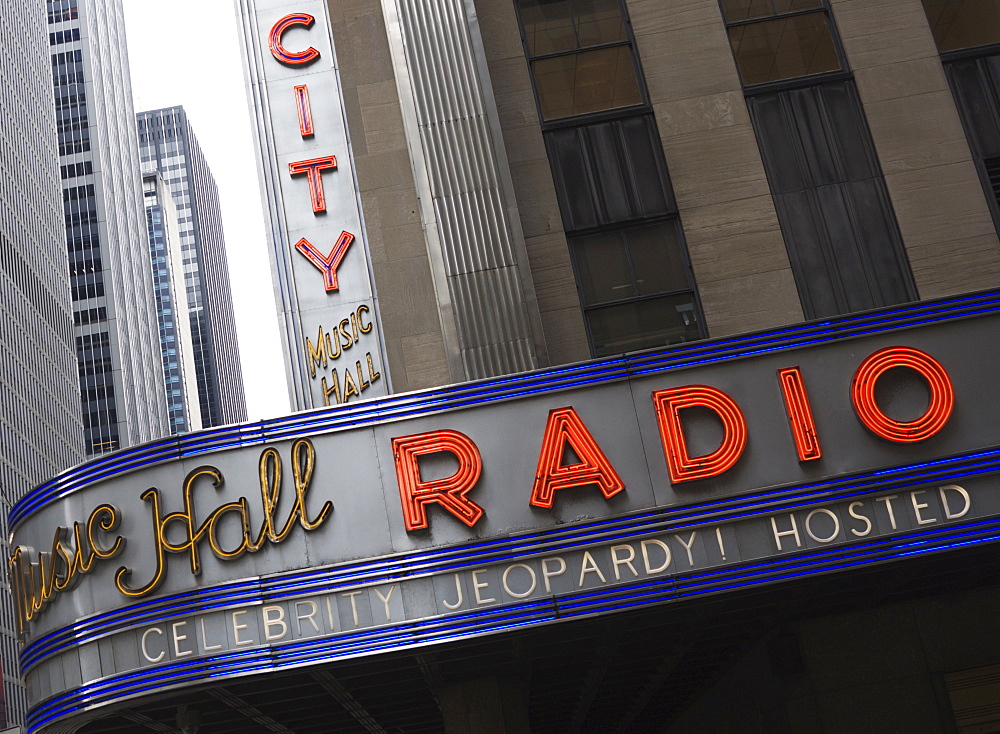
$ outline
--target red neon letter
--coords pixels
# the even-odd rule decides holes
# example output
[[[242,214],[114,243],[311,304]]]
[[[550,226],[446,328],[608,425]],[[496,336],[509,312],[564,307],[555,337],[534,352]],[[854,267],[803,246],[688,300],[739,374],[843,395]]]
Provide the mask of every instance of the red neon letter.
[[[875,434],[890,441],[907,443],[925,440],[940,431],[949,419],[954,405],[954,390],[948,374],[942,365],[928,354],[913,348],[897,346],[885,348],[874,353],[864,360],[854,375],[851,390],[851,399],[860,421]],[[895,420],[884,414],[875,401],[875,387],[878,379],[887,371],[896,367],[906,367],[916,371],[927,381],[930,392],[929,404],[925,413],[914,421],[904,422]]]
[[[477,448],[473,441],[463,434],[449,429],[391,439],[406,531],[427,528],[426,504],[438,503],[471,528],[484,514],[483,508],[465,497],[478,481],[482,470],[482,461]],[[418,463],[419,455],[447,451],[455,455],[459,463],[458,471],[450,477],[427,481],[421,480]]]
[[[324,283],[326,291],[337,291],[339,287],[337,274],[337,270],[349,247],[355,238],[353,234],[343,231],[329,254],[325,256],[305,238],[300,239],[296,245],[296,249],[306,257],[316,267],[323,273]]]
[[[289,163],[289,170],[291,175],[306,174],[314,213],[326,212],[325,198],[321,175],[321,170],[336,169],[337,163],[335,156],[327,156],[319,158]]]
[[[544,435],[530,502],[535,507],[552,508],[555,490],[593,484],[597,484],[605,498],[610,498],[626,487],[572,406],[550,411]],[[562,460],[567,443],[580,460],[576,464],[562,465]]]
[[[308,86],[304,84],[294,86],[294,91],[300,129],[300,133],[302,137],[312,136],[314,133],[313,122],[308,90]]]
[[[284,31],[293,26],[303,26],[310,29],[314,22],[314,17],[305,13],[294,13],[281,18],[272,28],[269,35],[269,47],[272,54],[279,62],[289,65],[300,65],[309,63],[321,55],[313,46],[301,52],[291,52],[284,48],[281,41]]]
[[[795,366],[778,371],[779,382],[782,390],[792,433],[800,462],[822,458],[822,453],[814,420],[800,369]]]
[[[657,391],[652,394],[660,433],[671,482],[678,483],[719,475],[733,466],[744,451],[747,440],[747,432],[745,420],[737,404],[721,390],[703,385],[690,385],[684,387]],[[721,445],[714,452],[698,457],[690,457],[685,442],[680,415],[680,410],[691,407],[705,407],[715,412],[722,421],[724,433]]]

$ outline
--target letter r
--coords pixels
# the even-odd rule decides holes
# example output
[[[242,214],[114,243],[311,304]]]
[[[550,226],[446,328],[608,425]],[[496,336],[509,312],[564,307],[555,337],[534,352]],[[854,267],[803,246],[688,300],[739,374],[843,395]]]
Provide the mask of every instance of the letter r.
[[[482,468],[482,460],[475,443],[462,433],[450,430],[443,430],[391,439],[406,531],[427,528],[426,504],[438,503],[470,528],[484,515],[484,509],[464,496],[478,483]],[[459,465],[457,471],[451,476],[434,480],[421,480],[418,462],[418,456],[445,451],[457,457]]]

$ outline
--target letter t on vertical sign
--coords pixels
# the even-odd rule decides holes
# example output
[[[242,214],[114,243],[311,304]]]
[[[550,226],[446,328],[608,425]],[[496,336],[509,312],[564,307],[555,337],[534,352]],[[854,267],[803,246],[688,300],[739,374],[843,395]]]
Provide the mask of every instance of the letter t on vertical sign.
[[[393,438],[392,445],[406,531],[411,531],[428,527],[426,504],[438,503],[468,526],[472,528],[484,513],[484,509],[464,496],[478,483],[482,470],[482,460],[475,443],[462,433],[450,429],[420,434]],[[457,457],[459,467],[453,475],[435,480],[421,480],[418,462],[418,456],[445,451]]]
[[[310,194],[314,213],[326,212],[326,206],[321,174],[322,170],[337,169],[336,156],[326,156],[318,158],[289,163],[289,171],[292,176],[303,174],[307,176]]]

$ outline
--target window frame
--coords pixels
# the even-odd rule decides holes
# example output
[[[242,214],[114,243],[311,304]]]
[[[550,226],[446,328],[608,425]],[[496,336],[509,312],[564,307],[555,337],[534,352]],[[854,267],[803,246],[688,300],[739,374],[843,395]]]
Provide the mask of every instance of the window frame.
[[[626,36],[624,40],[591,45],[573,49],[534,55],[529,44],[521,7],[520,0],[513,0],[521,40],[539,121],[543,131],[560,127],[573,126],[615,118],[628,114],[651,111],[652,109],[645,83],[643,71],[635,45],[635,39],[631,21],[623,0],[614,0],[619,9]],[[592,51],[623,47],[629,48],[637,86],[642,101],[636,104],[594,111],[547,120],[544,116],[533,63],[550,59],[575,55]]]
[[[728,21],[724,7],[724,0],[718,0],[719,11],[725,28],[728,46],[745,96],[819,84],[830,81],[854,78],[833,15],[829,0],[820,0],[820,7],[805,9],[734,21]],[[732,42],[729,34],[730,28],[752,25],[785,18],[808,15],[822,12],[825,24],[830,33],[834,49],[840,62],[841,68],[837,70],[822,72],[751,84],[745,82],[736,54],[732,47]]]
[[[600,355],[596,352],[591,324],[587,314],[610,307],[682,295],[690,295],[697,323],[698,339],[707,338],[707,327],[698,289],[696,284],[679,212],[656,217],[616,222],[589,229],[567,232],[566,236],[570,259],[590,352],[596,358],[604,358],[612,355]],[[580,240],[594,235],[607,234],[616,234],[620,236],[629,231],[663,224],[672,224],[676,235],[687,287],[674,289],[646,295],[635,295],[617,300],[588,303],[585,295],[580,270],[578,250]],[[629,271],[633,285],[635,281],[635,272],[630,252],[627,248]],[[673,346],[666,344],[654,347],[644,347],[615,354],[666,348]],[[688,342],[677,342],[682,345]]]

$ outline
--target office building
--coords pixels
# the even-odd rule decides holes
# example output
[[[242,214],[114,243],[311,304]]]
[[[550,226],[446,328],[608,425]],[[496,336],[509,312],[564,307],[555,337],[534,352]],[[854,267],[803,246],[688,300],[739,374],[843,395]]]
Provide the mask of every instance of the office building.
[[[183,253],[180,243],[180,226],[173,197],[161,174],[157,170],[143,174],[143,189],[154,287],[155,291],[169,427],[172,434],[201,429],[201,412],[193,353],[190,310],[183,275],[184,270]]]
[[[6,81],[0,94],[0,239],[0,351],[3,374],[0,402],[0,482],[0,549],[6,559],[9,554],[6,517],[12,505],[32,487],[83,459],[83,433],[80,415],[68,273],[66,268],[62,214],[71,212],[75,202],[60,196],[55,114],[51,102],[49,39],[44,7],[38,4],[7,3],[0,7],[0,22],[6,28],[20,28],[16,41],[0,61],[0,73]],[[18,671],[13,611],[5,574],[0,597],[0,661],[2,665],[0,728],[22,724],[28,707]]]
[[[201,410],[201,424],[206,427],[246,421],[246,408],[239,351],[236,335],[228,267],[217,186],[186,114],[182,106],[137,113],[140,153],[143,168],[160,172],[172,193],[177,210],[187,296],[190,310],[190,324],[194,345],[194,359]]]
[[[1000,637],[996,630],[999,494],[1000,246],[996,162],[1000,155],[1000,8],[993,2],[826,0],[509,0],[237,0],[291,395],[304,413],[181,438],[168,454],[156,445],[63,475],[13,509],[17,610],[28,640],[21,661],[33,691],[30,731],[77,727],[83,733],[200,726],[202,730],[474,732],[970,732],[996,730]],[[101,522],[92,571],[73,589],[49,593],[23,581],[53,533]]]
[[[160,362],[157,340],[148,337],[157,332],[156,307],[151,277],[121,2],[114,0],[53,0],[47,3],[50,49],[59,140],[58,145],[63,195],[67,203],[66,228],[86,450],[87,454],[100,454],[168,434],[162,381],[152,367]]]

